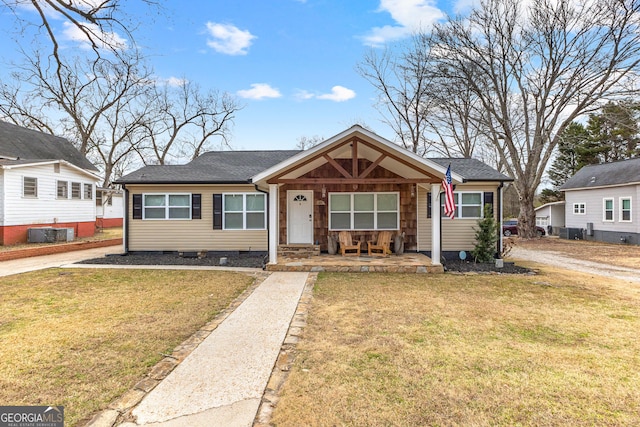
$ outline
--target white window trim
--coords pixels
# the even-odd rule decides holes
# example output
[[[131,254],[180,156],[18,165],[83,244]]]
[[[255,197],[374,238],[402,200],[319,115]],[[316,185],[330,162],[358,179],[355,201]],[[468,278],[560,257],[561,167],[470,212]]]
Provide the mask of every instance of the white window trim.
[[[358,231],[379,230],[383,231],[394,230],[398,230],[400,226],[400,217],[401,213],[400,200],[400,192],[333,192],[328,194],[329,205],[328,209],[329,219],[329,231]],[[374,229],[358,229],[354,228],[354,213],[356,212],[354,209],[354,195],[365,195],[368,194],[374,194],[374,211],[357,211],[360,212],[371,212],[374,216]],[[349,212],[350,216],[350,228],[333,228],[332,223],[331,196],[332,194],[345,195],[349,195],[351,199],[350,204],[351,208]],[[395,211],[385,210],[378,210],[377,205],[378,201],[377,194],[395,194],[397,198],[397,208]],[[393,213],[394,211],[397,215],[395,228],[378,228],[378,213]],[[339,211],[343,213],[347,213],[347,211]]]
[[[69,182],[65,180],[57,180],[56,183],[56,198],[59,199],[69,199],[70,194],[69,189]],[[65,192],[65,196],[60,196],[58,191],[61,183],[64,183],[66,188]]]
[[[632,201],[632,197],[620,197],[619,200],[619,220],[620,222],[631,223],[633,219],[633,215],[632,208],[633,206]],[[625,200],[629,200],[629,219],[624,221],[623,216],[623,201]]]
[[[83,195],[82,190],[82,183],[78,182],[71,182],[71,199],[76,200],[81,200]],[[74,196],[74,186],[77,186],[77,197]]]
[[[231,192],[227,193],[222,193],[222,229],[232,231],[255,231],[266,230],[267,226],[267,203],[266,194],[259,192]],[[239,196],[242,195],[242,211],[232,211],[228,213],[242,213],[242,228],[226,228],[226,217],[227,213],[226,208],[226,196]],[[256,195],[263,197],[264,203],[264,209],[261,211],[248,211],[246,205],[247,207],[246,199],[249,194],[249,196]],[[263,226],[260,228],[247,228],[247,213],[263,213]]]
[[[93,184],[87,183],[83,183],[81,189],[82,194],[82,198],[86,200],[92,200],[94,199],[93,194],[94,189],[93,188]],[[89,193],[89,197],[85,197],[87,196],[87,188],[91,188],[91,192]]]
[[[22,185],[22,196],[23,198],[34,199],[38,198],[38,179],[37,177],[23,176]],[[35,194],[33,195],[29,195],[25,194],[25,179],[30,179],[35,180]]]
[[[586,215],[586,203],[582,202],[578,203],[573,203],[573,214],[576,215]],[[582,211],[584,212],[578,212],[580,211],[580,207],[582,207]]]
[[[142,219],[150,221],[181,221],[192,220],[192,193],[143,193],[142,198]],[[148,208],[154,208],[159,209],[164,207],[165,213],[164,218],[146,218],[146,196],[165,196],[165,206],[151,206]],[[169,203],[169,196],[189,196],[189,201],[188,206],[170,206]],[[169,218],[169,208],[184,208],[188,207],[189,211],[188,217],[184,218]]]
[[[454,198],[457,198],[457,201],[455,205],[455,214],[454,219],[464,219],[473,220],[482,219],[484,214],[484,192],[480,191],[454,191]],[[462,211],[461,206],[462,194],[480,194],[480,217],[462,217]],[[451,218],[444,214],[444,206],[445,200],[444,193],[440,193],[441,213],[441,218],[444,220],[450,220]],[[468,204],[466,206],[477,206]]]
[[[615,202],[614,198],[603,198],[603,214],[602,221],[605,222],[614,222],[615,220]],[[607,219],[606,216],[607,211],[606,206],[607,201],[611,201],[611,219]]]

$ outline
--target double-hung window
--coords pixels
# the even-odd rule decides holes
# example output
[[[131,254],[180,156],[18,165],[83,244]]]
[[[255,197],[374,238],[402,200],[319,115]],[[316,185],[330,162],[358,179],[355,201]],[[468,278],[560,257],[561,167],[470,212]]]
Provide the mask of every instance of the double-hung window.
[[[629,198],[620,198],[620,221],[629,222],[633,221],[632,220],[632,199],[628,197]]]
[[[454,200],[456,207],[455,214],[455,218],[470,219],[478,219],[483,217],[483,192],[454,192]],[[445,198],[442,194],[440,198],[441,206],[441,218],[448,218],[444,213],[444,208]]]
[[[265,195],[261,193],[231,193],[223,195],[223,228],[229,230],[262,230],[266,229],[266,202]]]
[[[584,203],[574,203],[573,206],[573,213],[577,215],[585,215],[586,213],[586,204]]]
[[[81,197],[81,183],[76,182],[72,182],[71,185],[71,195],[72,199],[80,199]]]
[[[33,177],[23,177],[23,197],[33,198],[37,198],[38,194],[37,178]]]
[[[143,219],[191,219],[191,194],[145,194],[143,197]]]
[[[89,199],[93,199],[93,184],[89,184],[85,183],[84,185],[83,183],[84,195],[84,199],[91,200]]]
[[[68,182],[66,181],[57,181],[57,198],[60,199],[67,199],[68,197]]]
[[[608,222],[613,222],[614,220],[614,199],[612,198],[607,198],[603,199],[603,221]]]
[[[399,228],[399,193],[331,193],[329,197],[330,223],[329,228],[332,230],[394,230]]]

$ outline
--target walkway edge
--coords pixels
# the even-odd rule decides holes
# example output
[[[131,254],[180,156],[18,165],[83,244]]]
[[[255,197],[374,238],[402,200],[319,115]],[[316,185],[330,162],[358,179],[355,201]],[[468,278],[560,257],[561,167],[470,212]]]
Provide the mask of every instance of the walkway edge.
[[[141,380],[131,389],[109,404],[108,408],[94,415],[90,421],[84,426],[89,427],[113,427],[129,420],[132,411],[142,400],[151,391],[190,354],[239,306],[251,295],[270,274],[268,273],[252,271],[250,275],[255,277],[254,282],[237,297],[232,301],[230,305],[173,350],[172,355],[167,355],[162,359],[150,370],[145,378]],[[68,267],[76,267],[74,264]]]
[[[279,396],[283,386],[287,379],[297,355],[297,344],[303,336],[303,331],[307,324],[308,313],[313,295],[313,290],[319,273],[309,273],[305,286],[281,348],[277,359],[266,387],[253,424],[254,427],[266,427],[271,426],[270,422],[274,410],[279,400]]]

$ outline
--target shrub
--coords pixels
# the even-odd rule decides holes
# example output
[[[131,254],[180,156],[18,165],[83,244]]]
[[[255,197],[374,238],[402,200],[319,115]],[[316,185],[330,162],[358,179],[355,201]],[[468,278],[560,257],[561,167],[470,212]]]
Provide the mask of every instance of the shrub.
[[[484,207],[484,218],[481,218],[478,222],[478,228],[474,228],[476,243],[472,253],[476,262],[491,262],[494,258],[496,251],[496,244],[499,238],[498,225],[493,215],[492,206],[487,203]]]

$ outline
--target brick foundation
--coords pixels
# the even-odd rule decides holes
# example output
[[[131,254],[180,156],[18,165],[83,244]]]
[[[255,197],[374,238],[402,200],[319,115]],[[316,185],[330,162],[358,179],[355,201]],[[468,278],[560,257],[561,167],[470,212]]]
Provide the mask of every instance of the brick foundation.
[[[96,223],[92,221],[93,222],[79,222],[57,223],[52,223],[6,226],[0,226],[0,245],[10,245],[28,242],[28,229],[31,228],[47,227],[64,228],[74,228],[74,234],[75,238],[88,237],[95,235]]]

